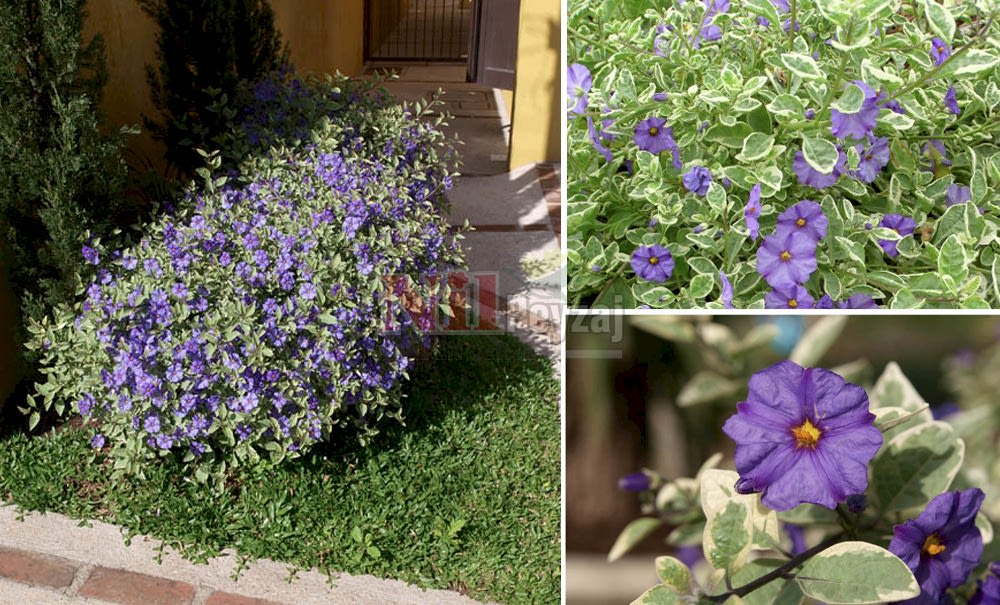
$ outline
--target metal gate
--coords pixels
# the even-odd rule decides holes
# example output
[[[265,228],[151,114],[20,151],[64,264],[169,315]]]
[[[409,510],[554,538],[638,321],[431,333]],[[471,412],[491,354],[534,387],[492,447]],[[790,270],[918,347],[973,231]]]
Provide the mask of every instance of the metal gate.
[[[365,11],[365,60],[467,61],[469,53],[469,43],[473,5],[473,0],[366,0]]]

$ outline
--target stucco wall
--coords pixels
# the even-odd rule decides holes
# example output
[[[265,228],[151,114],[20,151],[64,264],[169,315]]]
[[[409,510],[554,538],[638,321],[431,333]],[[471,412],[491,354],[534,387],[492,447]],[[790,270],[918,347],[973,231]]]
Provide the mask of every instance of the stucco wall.
[[[560,101],[561,29],[561,8],[559,0],[521,0],[516,77],[513,105],[510,162],[511,169],[532,162],[559,162],[562,142]]]
[[[142,12],[134,0],[89,0],[85,38],[99,32],[105,39],[109,81],[104,93],[103,107],[111,123],[116,125],[141,124],[141,115],[155,115],[146,81],[145,65],[155,63],[155,48],[156,24]],[[270,0],[275,13],[276,25],[289,46],[293,63],[302,73],[333,73],[339,70],[346,75],[358,75],[363,63],[364,0]],[[130,150],[156,166],[161,166],[162,149],[146,133],[131,139]]]

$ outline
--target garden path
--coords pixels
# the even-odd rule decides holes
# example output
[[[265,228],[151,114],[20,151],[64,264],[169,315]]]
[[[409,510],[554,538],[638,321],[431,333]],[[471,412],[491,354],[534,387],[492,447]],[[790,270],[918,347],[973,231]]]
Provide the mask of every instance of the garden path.
[[[530,164],[507,171],[510,119],[500,91],[465,81],[465,64],[415,63],[411,64],[381,64],[369,67],[368,72],[389,71],[399,76],[397,80],[386,83],[385,88],[398,98],[409,101],[429,98],[439,89],[443,90],[444,111],[451,116],[447,131],[462,140],[460,175],[448,195],[452,208],[450,219],[456,227],[467,221],[474,230],[466,234],[464,243],[471,277],[480,283],[480,317],[496,316],[496,326],[516,335],[543,355],[557,360],[561,340],[565,274],[560,254],[561,212],[560,166],[547,164]]]

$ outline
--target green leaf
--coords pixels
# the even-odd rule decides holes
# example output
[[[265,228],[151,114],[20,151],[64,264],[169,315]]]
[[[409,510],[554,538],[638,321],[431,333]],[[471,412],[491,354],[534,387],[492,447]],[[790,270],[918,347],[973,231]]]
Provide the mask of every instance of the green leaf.
[[[751,547],[751,537],[753,529],[751,512],[746,502],[731,498],[722,509],[708,514],[703,539],[705,558],[715,569],[725,569],[731,573],[738,570],[745,563]]]
[[[613,562],[625,554],[645,538],[651,533],[663,525],[663,521],[659,518],[647,517],[642,517],[632,521],[622,530],[611,549],[608,555],[608,562]]]
[[[704,139],[709,142],[717,143],[735,149],[742,149],[744,140],[753,132],[752,128],[745,122],[737,122],[730,126],[721,124],[717,124],[708,129],[704,135]]]
[[[891,73],[880,68],[866,58],[862,60],[861,67],[863,80],[869,83],[874,82],[885,84],[889,84],[896,87],[900,87],[904,85],[903,79]]]
[[[964,442],[955,436],[953,429],[943,422],[933,421],[904,431],[893,438],[877,455],[871,464],[871,491],[878,510],[883,513],[920,507],[938,494],[947,490],[958,471],[964,457]]]
[[[826,79],[826,75],[822,72],[816,62],[811,56],[798,53],[790,52],[782,54],[781,59],[782,63],[793,73],[801,78],[809,80],[822,80]]]
[[[922,0],[927,21],[930,28],[937,36],[942,39],[950,45],[952,43],[956,27],[955,21],[949,10],[934,0]]]
[[[687,343],[694,342],[697,336],[694,326],[690,322],[679,316],[633,316],[629,318],[631,325],[670,341]]]
[[[924,414],[924,420],[928,421],[932,420],[932,416],[927,409],[927,403],[919,394],[905,376],[896,362],[889,362],[869,393],[870,405],[872,409],[884,407],[898,407],[910,412],[920,412]]]
[[[857,8],[856,19],[861,20],[869,20],[879,15],[886,7],[894,6],[892,12],[895,12],[895,7],[898,0],[862,0],[860,4]]]
[[[740,156],[741,161],[751,162],[764,157],[770,153],[774,143],[774,137],[763,133],[755,132],[749,135],[744,139],[742,149]]]
[[[928,422],[929,411],[930,407],[927,405],[919,411],[909,412],[903,408],[895,407],[882,407],[870,410],[876,415],[875,426],[883,433],[885,442],[892,438],[888,435],[894,435],[902,431],[893,431],[902,425],[914,419],[918,424]]]
[[[751,13],[764,17],[773,25],[783,23],[774,4],[769,0],[743,0],[742,4]]]
[[[840,98],[830,106],[845,114],[853,114],[859,112],[864,103],[865,99],[865,93],[861,88],[853,84],[849,84],[845,89]]]
[[[1000,63],[1000,57],[986,50],[974,49],[969,49],[962,54],[952,57],[934,77],[941,79],[948,79],[975,75],[991,69]]]
[[[697,300],[703,299],[711,292],[714,287],[715,281],[715,276],[706,274],[700,274],[693,277],[688,288],[688,293],[691,298]]]
[[[779,578],[743,596],[744,602],[748,605],[798,605],[803,597],[801,590],[795,582]],[[760,558],[749,562],[740,570],[732,576],[732,582],[734,586],[742,586],[757,578],[773,571],[788,561],[776,559]]]
[[[887,550],[866,542],[849,541],[837,544],[821,552],[807,561],[796,576],[796,581],[805,595],[832,605],[877,603],[904,600],[920,595],[920,588],[912,573],[900,559]]]
[[[679,595],[691,594],[692,590],[692,576],[691,572],[687,566],[676,558],[667,556],[661,556],[656,558],[655,563],[657,574],[661,582]]]
[[[680,597],[665,585],[657,585],[647,590],[639,597],[633,601],[630,605],[673,605],[681,603]]]
[[[941,247],[938,259],[938,270],[940,274],[951,277],[958,286],[964,283],[969,274],[969,263],[971,259],[966,255],[966,251],[957,234],[951,234]]]
[[[708,370],[704,370],[696,373],[683,387],[677,397],[677,404],[682,407],[689,407],[714,401],[719,399],[736,395],[744,387],[743,383],[726,378]]]
[[[975,519],[975,524],[980,531],[985,546],[992,542],[994,535],[994,530],[991,522],[987,516],[980,510]]]
[[[804,157],[808,164],[823,174],[831,174],[839,158],[839,154],[835,144],[822,138],[814,137],[803,137],[802,148]]]
[[[30,431],[36,427],[40,420],[40,413],[36,410],[37,411],[32,411],[29,417],[28,427]]]
[[[820,319],[806,330],[794,348],[789,356],[790,360],[804,367],[811,367],[820,361],[842,332],[849,318],[845,315],[831,315]]]
[[[773,114],[781,116],[787,116],[799,118],[803,117],[805,109],[801,101],[798,97],[787,94],[782,94],[777,96],[767,105],[767,109]]]

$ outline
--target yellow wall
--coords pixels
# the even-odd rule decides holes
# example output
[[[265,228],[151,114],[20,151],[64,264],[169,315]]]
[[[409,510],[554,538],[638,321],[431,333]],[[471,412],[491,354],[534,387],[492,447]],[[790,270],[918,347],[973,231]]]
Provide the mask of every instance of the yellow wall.
[[[561,130],[560,58],[561,5],[559,0],[521,0],[515,92],[513,104],[510,161],[511,169],[533,162],[559,162],[562,141]]]
[[[156,24],[142,12],[134,0],[90,0],[87,6],[88,12],[85,39],[98,32],[104,37],[109,78],[104,94],[103,108],[114,125],[141,124],[142,115],[155,115],[146,81],[145,65],[156,65],[155,49]],[[363,63],[364,0],[271,0],[277,27],[290,48],[292,61],[301,73],[333,73],[339,70],[346,75],[358,75]],[[162,168],[162,148],[144,133],[131,139],[130,150],[154,166]]]

